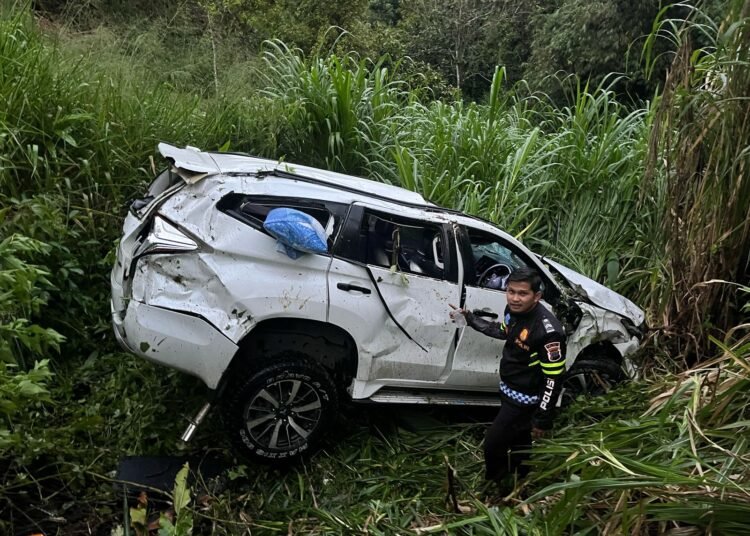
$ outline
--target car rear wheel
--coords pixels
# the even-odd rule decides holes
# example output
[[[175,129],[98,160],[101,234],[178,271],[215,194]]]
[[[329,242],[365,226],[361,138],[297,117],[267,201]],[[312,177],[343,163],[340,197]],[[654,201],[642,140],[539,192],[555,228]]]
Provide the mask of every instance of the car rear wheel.
[[[225,410],[226,421],[235,442],[245,454],[254,459],[267,462],[288,461],[298,457],[318,444],[324,431],[336,413],[337,397],[335,388],[328,373],[320,365],[313,365],[300,356],[286,355],[275,358],[273,362],[248,375],[244,381],[237,382],[240,386],[228,394]]]
[[[562,384],[561,401],[563,407],[570,405],[578,396],[597,396],[605,394],[618,384],[624,381],[627,377],[621,366],[609,358],[589,359],[577,360],[566,374]]]

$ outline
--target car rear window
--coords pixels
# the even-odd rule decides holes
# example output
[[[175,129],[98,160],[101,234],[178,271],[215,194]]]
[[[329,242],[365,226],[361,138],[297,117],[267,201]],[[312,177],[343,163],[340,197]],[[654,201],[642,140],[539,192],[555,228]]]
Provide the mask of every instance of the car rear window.
[[[226,196],[218,203],[217,208],[223,212],[264,233],[268,234],[263,227],[266,217],[271,210],[282,207],[295,209],[303,212],[315,218],[325,230],[328,238],[329,246],[331,246],[335,237],[346,210],[346,205],[305,199],[264,196],[255,196],[234,193]]]

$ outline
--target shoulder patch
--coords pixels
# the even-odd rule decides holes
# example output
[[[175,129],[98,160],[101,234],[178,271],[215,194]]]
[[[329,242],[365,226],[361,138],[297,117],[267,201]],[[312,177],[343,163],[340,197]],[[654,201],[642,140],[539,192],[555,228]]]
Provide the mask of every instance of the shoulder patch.
[[[562,356],[560,342],[551,342],[544,345],[545,350],[547,351],[547,355],[550,362],[555,362],[560,360]]]
[[[553,333],[555,330],[551,322],[547,318],[543,318],[543,325],[545,329],[546,333]]]
[[[511,317],[510,313],[506,313],[504,319],[505,319],[505,323],[506,325],[510,324],[511,318]]]

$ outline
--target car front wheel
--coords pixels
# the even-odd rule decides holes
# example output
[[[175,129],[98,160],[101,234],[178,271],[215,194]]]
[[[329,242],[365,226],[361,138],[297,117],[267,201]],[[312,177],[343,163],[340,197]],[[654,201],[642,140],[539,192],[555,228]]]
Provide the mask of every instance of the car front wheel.
[[[619,364],[607,358],[585,359],[577,360],[565,376],[562,384],[561,397],[561,403],[563,407],[570,405],[578,396],[596,396],[605,394],[618,384],[625,380],[627,376]]]
[[[225,412],[226,420],[235,442],[245,454],[260,461],[271,462],[292,460],[313,448],[319,441],[336,412],[337,402],[336,391],[328,374],[322,367],[311,364],[299,357],[282,357],[252,373],[243,381],[239,382],[239,387],[228,393]]]

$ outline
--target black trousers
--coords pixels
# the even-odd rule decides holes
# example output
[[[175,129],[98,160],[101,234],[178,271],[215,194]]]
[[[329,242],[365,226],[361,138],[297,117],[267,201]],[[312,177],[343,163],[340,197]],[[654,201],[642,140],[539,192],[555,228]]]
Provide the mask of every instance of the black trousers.
[[[531,420],[536,408],[532,407],[528,408],[517,406],[504,401],[485,437],[484,447],[486,479],[498,481],[511,474],[516,473],[519,478],[525,477],[529,470],[528,466],[522,463],[530,457],[529,452],[518,452],[522,450],[530,451],[532,445],[531,430]]]

